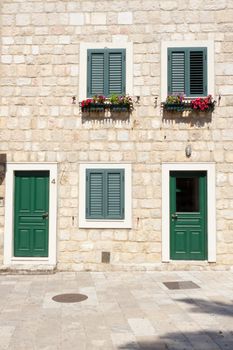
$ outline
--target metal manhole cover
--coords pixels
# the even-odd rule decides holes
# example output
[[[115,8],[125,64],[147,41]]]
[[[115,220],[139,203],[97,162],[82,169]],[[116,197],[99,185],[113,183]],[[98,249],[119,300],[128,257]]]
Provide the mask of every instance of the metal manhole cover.
[[[57,302],[66,303],[71,303],[80,302],[86,300],[88,297],[86,295],[74,293],[72,294],[62,294],[54,296],[52,299],[53,300]]]
[[[176,281],[172,282],[163,282],[163,283],[167,288],[172,290],[179,289],[192,289],[201,288],[198,285],[191,281]]]

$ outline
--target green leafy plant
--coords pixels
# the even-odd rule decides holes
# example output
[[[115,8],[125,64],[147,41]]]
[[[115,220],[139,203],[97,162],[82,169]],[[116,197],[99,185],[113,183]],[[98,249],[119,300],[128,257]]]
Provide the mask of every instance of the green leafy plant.
[[[178,94],[176,95],[168,95],[166,99],[166,102],[164,103],[171,104],[180,104],[184,102],[184,96],[180,94],[180,95]]]

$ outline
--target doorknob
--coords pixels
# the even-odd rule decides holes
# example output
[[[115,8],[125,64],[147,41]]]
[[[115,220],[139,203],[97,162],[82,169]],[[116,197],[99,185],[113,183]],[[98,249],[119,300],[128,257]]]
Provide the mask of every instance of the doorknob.
[[[178,214],[174,213],[170,216],[172,216],[172,219],[177,219],[177,215]]]
[[[43,219],[48,218],[48,212],[46,212],[42,214],[42,217]]]

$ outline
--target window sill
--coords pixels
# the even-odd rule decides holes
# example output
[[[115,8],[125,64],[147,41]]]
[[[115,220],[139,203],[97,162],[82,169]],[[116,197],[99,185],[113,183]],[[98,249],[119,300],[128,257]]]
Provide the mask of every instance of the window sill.
[[[130,220],[93,220],[87,219],[80,222],[79,225],[80,228],[107,228],[118,229],[123,228],[121,229],[127,228],[129,228],[128,229],[132,227],[131,222]]]

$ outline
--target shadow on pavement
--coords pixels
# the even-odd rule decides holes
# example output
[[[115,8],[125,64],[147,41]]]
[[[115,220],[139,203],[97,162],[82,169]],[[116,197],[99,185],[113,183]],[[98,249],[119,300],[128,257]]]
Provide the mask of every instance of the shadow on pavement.
[[[227,303],[215,301],[209,301],[201,299],[195,299],[186,298],[182,299],[178,299],[177,301],[189,304],[191,306],[189,312],[198,313],[204,313],[218,315],[225,316],[229,316],[233,317],[233,303]]]
[[[128,343],[117,348],[123,350],[197,350],[195,349],[202,350],[221,350],[219,349],[232,350],[233,348],[233,332],[211,331],[201,332],[185,332],[181,333],[177,332],[165,334],[159,337],[155,337],[154,341],[152,336],[148,342],[146,339],[140,340],[140,337],[137,338],[137,343]]]

